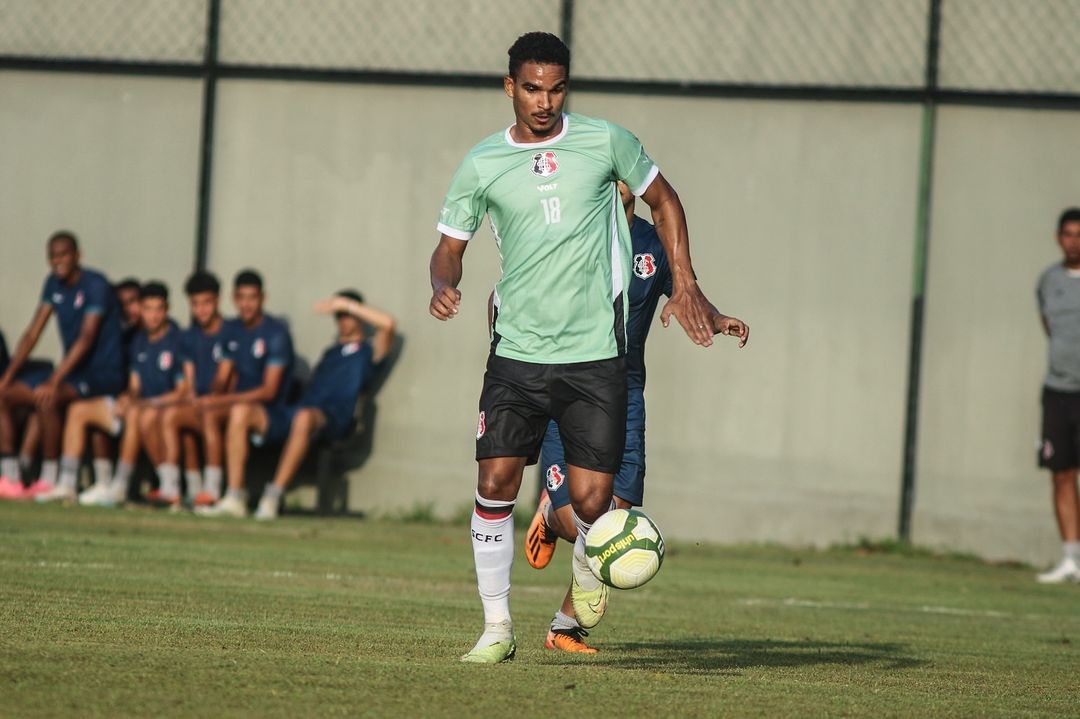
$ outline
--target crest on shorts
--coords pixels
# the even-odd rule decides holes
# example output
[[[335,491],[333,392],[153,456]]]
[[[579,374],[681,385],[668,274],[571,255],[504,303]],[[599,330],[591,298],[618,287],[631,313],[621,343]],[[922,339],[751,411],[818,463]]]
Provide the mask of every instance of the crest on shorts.
[[[73,304],[75,309],[80,309],[83,305],[85,301],[84,291],[80,290],[76,293]]]
[[[546,471],[546,484],[548,491],[554,492],[556,490],[564,483],[565,478],[558,464],[552,464]]]
[[[164,351],[159,356],[159,362],[158,360],[159,369],[163,371],[167,371],[173,366],[173,357],[171,351]]]
[[[1044,460],[1050,460],[1054,455],[1054,448],[1052,442],[1048,439],[1044,439],[1042,449],[1042,456]]]
[[[532,172],[537,175],[544,178],[550,177],[556,173],[558,169],[558,160],[555,152],[551,151],[537,152],[533,157],[533,165]]]
[[[263,338],[257,338],[252,345],[252,353],[254,357],[261,358],[266,354],[266,345]]]
[[[482,438],[486,431],[486,416],[484,411],[480,411],[478,421],[477,431],[476,436],[477,440]]]
[[[657,270],[654,255],[650,253],[640,253],[634,256],[633,263],[633,271],[636,276],[643,280],[653,276]]]

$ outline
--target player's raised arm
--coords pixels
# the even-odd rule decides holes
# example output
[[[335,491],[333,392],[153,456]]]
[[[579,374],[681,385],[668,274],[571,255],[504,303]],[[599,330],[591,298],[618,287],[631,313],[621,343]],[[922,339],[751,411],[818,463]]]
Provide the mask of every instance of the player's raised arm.
[[[463,268],[463,257],[469,241],[454,238],[444,233],[432,255],[429,268],[432,291],[432,296],[429,307],[430,314],[439,320],[446,321],[457,315],[460,303],[461,293],[457,288],[462,276]]]
[[[673,314],[694,343],[703,346],[712,346],[713,327],[710,319],[712,306],[698,287],[690,256],[688,232],[684,210],[677,193],[661,174],[657,174],[641,197],[650,207],[654,224],[663,246],[672,272],[673,290],[671,298],[665,305],[661,313],[662,324],[667,327]]]

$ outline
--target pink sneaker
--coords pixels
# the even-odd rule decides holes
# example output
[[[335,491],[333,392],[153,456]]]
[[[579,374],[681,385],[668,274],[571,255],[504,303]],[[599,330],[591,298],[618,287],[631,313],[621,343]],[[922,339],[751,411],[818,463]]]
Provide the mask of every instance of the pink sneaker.
[[[0,499],[9,500],[16,500],[26,498],[25,489],[21,481],[11,479],[7,477],[0,477]]]
[[[54,489],[54,485],[42,479],[38,479],[28,487],[24,491],[22,498],[31,498],[50,492]]]

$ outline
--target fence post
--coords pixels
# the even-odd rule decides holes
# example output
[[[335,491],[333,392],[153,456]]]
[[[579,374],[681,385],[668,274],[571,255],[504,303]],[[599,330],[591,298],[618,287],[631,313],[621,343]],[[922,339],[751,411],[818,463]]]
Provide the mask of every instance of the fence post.
[[[209,0],[206,33],[206,43],[202,68],[203,86],[202,120],[201,127],[197,205],[196,245],[195,249],[194,268],[197,270],[206,269],[209,244],[209,226],[211,198],[213,147],[215,121],[216,89],[218,78],[218,47],[221,0]]]

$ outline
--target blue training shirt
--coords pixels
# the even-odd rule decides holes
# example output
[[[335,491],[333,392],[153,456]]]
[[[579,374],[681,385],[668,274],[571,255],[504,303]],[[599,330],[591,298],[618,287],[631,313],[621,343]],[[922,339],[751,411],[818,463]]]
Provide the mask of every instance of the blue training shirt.
[[[41,301],[51,305],[58,322],[62,344],[65,354],[79,337],[85,317],[91,314],[102,314],[102,323],[92,346],[76,370],[108,375],[122,371],[125,359],[122,344],[122,326],[119,307],[110,283],[104,275],[91,269],[82,267],[78,281],[69,287],[51,273],[45,280]]]
[[[325,350],[300,401],[300,406],[316,407],[323,411],[331,425],[340,431],[347,427],[352,417],[358,396],[370,377],[373,367],[373,349],[369,342],[335,343]]]
[[[219,364],[225,357],[226,321],[223,321],[215,334],[208,334],[200,327],[194,323],[182,333],[180,341],[183,362],[193,364],[196,397],[209,394]]]
[[[628,388],[632,394],[644,390],[646,377],[645,360],[645,345],[659,300],[662,295],[670,297],[673,290],[672,274],[660,239],[653,225],[635,215],[630,226],[633,254],[632,275],[630,280],[626,359]]]
[[[294,357],[291,335],[286,325],[280,319],[264,314],[259,324],[249,330],[240,319],[227,320],[224,328],[225,358],[233,362],[237,378],[236,392],[244,392],[263,385],[266,367],[271,366],[281,366],[285,368],[284,377],[277,394],[270,404],[283,401],[287,396],[291,382],[291,373]]]
[[[166,334],[152,342],[145,330],[140,330],[132,341],[130,352],[130,370],[138,375],[140,386],[140,397],[151,398],[163,395],[173,390],[183,378],[179,327],[170,318]]]

